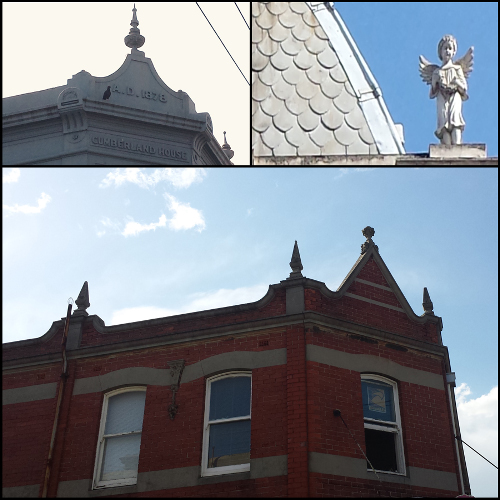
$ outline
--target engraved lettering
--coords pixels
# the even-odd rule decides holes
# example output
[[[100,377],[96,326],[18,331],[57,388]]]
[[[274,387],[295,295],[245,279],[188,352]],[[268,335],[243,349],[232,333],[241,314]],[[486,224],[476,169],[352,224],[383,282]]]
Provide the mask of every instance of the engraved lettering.
[[[127,95],[133,95],[134,93],[133,88],[131,87],[127,87]]]

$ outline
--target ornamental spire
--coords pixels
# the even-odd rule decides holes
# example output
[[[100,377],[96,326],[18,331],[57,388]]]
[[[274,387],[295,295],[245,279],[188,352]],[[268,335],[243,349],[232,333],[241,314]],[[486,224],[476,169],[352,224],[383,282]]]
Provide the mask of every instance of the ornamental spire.
[[[293,278],[303,278],[301,271],[303,268],[297,243],[296,239],[295,241],[292,256],[290,264],[289,264],[292,270],[288,279]]]
[[[430,298],[427,288],[424,287],[423,294],[423,303],[422,303],[424,310],[424,314],[429,315],[434,315],[433,308],[433,304]]]
[[[361,245],[361,253],[362,255],[366,253],[368,249],[372,246],[377,250],[378,250],[378,246],[374,244],[372,240],[373,236],[374,236],[375,232],[374,228],[367,226],[362,231],[363,236],[365,237],[367,241]]]
[[[234,151],[232,151],[230,146],[227,142],[226,137],[226,133],[224,130],[224,144],[222,145],[222,149],[227,157],[230,159],[234,156]]]
[[[132,27],[130,30],[129,35],[126,36],[124,40],[126,46],[130,47],[133,50],[143,46],[145,42],[145,37],[140,34],[140,31],[137,26],[139,25],[136,14],[137,9],[135,8],[135,4],[134,2],[133,15],[132,20],[130,24]]]
[[[72,315],[82,315],[89,316],[86,310],[90,305],[89,298],[88,283],[89,282],[85,281],[77,299],[75,302],[78,308]]]

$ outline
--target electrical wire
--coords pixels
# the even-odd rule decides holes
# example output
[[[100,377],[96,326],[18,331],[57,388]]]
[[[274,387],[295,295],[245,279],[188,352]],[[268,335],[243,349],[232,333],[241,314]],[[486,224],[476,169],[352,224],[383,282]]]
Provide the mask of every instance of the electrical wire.
[[[234,63],[237,67],[244,78],[248,85],[250,85],[249,81],[247,79],[230,53],[215,30],[205,14],[199,5],[197,1],[196,4],[213,30],[230,56]]]
[[[235,5],[243,19],[248,28],[249,30],[250,28],[246,20],[240,10],[237,4],[237,2],[234,2]]]
[[[458,436],[455,436],[455,438],[463,443],[471,449],[488,462],[496,468],[498,469],[498,467],[491,462],[469,445]]]

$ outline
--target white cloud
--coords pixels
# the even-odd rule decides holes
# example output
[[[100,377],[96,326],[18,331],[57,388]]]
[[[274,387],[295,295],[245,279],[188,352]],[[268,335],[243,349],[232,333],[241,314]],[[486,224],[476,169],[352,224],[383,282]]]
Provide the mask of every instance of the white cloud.
[[[152,306],[135,307],[118,310],[113,312],[110,324],[112,325],[176,315],[185,313],[212,309],[256,301],[260,299],[267,293],[268,285],[257,285],[253,286],[234,289],[221,289],[213,291],[198,293],[191,295],[192,299],[183,306],[176,309],[169,309]]]
[[[181,203],[176,198],[166,192],[164,196],[167,201],[169,209],[174,212],[173,218],[169,220],[169,227],[174,230],[197,228],[200,233],[206,227],[204,218],[201,211],[190,206],[189,203]]]
[[[463,383],[455,389],[461,434],[464,441],[496,465],[498,465],[498,386],[493,387],[490,392],[475,399],[470,398],[472,392],[467,384]],[[472,493],[476,497],[498,497],[498,474],[496,469],[464,444],[464,449],[466,457],[466,462]]]
[[[247,211],[247,216],[251,216],[253,211],[254,211],[254,208],[248,208]]]
[[[370,171],[376,169],[376,167],[365,167],[351,168],[347,168],[343,167],[338,169],[338,173],[334,178],[334,180],[337,180],[350,173],[355,172],[363,172]]]
[[[140,232],[154,230],[158,227],[165,227],[167,220],[166,215],[162,214],[159,219],[159,223],[141,224],[134,221],[130,221],[126,224],[125,228],[121,234],[124,236],[136,235],[140,233]]]
[[[17,182],[20,176],[20,169],[18,168],[13,168],[7,173],[4,173],[8,170],[6,169],[4,170],[3,175],[3,183],[10,183]]]
[[[118,168],[113,172],[108,173],[106,177],[101,182],[99,187],[105,188],[111,185],[119,186],[127,182],[133,183],[143,188],[148,188],[157,184],[162,181],[166,181],[172,184],[176,188],[186,188],[196,182],[201,182],[206,175],[206,170],[203,168],[169,168],[157,169],[151,174],[145,173],[145,168],[137,168],[131,167],[123,169]]]
[[[40,213],[47,205],[51,201],[51,197],[45,193],[41,193],[41,197],[37,200],[38,204],[37,206],[21,205],[16,204],[13,206],[3,205],[3,209],[9,212],[14,213],[20,212],[18,213],[31,214]]]

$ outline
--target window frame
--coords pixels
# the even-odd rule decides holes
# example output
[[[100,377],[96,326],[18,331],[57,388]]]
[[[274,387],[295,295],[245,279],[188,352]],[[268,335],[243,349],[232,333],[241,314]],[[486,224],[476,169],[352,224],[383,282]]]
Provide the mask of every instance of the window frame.
[[[369,382],[371,380],[375,382],[380,382],[392,386],[394,412],[395,420],[390,422],[369,418],[364,416],[364,408],[363,411],[363,419],[364,429],[368,429],[392,433],[395,434],[395,452],[398,471],[397,472],[375,469],[376,473],[380,473],[406,476],[406,470],[404,449],[399,401],[398,386],[397,382],[384,376],[373,374],[361,374],[361,381]],[[373,471],[369,465],[367,465],[367,471]],[[366,449],[366,441],[365,446]]]
[[[209,468],[208,465],[208,455],[210,431],[210,425],[220,423],[225,423],[248,420],[251,422],[252,402],[252,375],[251,371],[231,371],[209,377],[206,380],[206,388],[205,407],[203,433],[202,460],[201,467],[201,475],[202,477],[250,471],[250,462],[243,464]],[[212,383],[223,379],[233,377],[250,377],[250,412],[248,416],[225,419],[220,419],[212,421],[209,420],[210,407],[211,389]]]
[[[118,479],[103,481],[99,481],[99,478],[103,463],[105,437],[104,433],[106,424],[109,403],[109,399],[116,395],[128,392],[147,392],[147,386],[130,386],[113,390],[105,393],[102,408],[99,432],[96,450],[96,455],[93,480],[92,485],[93,490],[98,489],[138,484],[137,483],[137,474],[134,478]],[[138,430],[128,433],[118,434],[121,435],[126,435],[139,434]],[[142,427],[140,433],[142,442],[142,434],[143,430]],[[114,435],[110,435],[106,437],[113,436]]]

